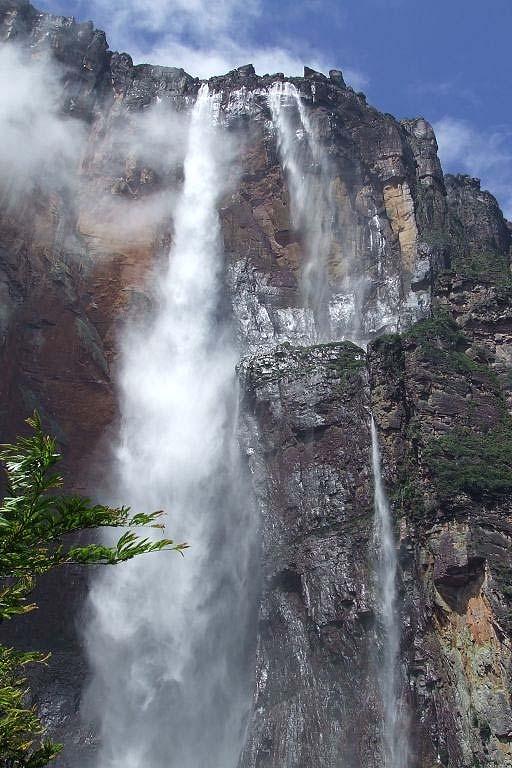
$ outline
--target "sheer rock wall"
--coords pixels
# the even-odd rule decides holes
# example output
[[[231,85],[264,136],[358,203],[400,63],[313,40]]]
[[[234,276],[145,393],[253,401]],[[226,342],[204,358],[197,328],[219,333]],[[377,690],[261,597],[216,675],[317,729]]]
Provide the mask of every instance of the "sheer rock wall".
[[[226,311],[232,313],[244,358],[241,364],[243,437],[261,516],[262,588],[255,665],[255,699],[241,765],[253,768],[380,765],[379,705],[375,673],[379,652],[373,593],[372,487],[369,426],[371,408],[379,429],[386,481],[399,530],[403,697],[410,710],[413,765],[428,768],[437,763],[454,768],[511,765],[512,715],[510,707],[512,426],[510,231],[493,196],[468,177],[442,176],[434,133],[425,119],[399,121],[374,109],[333,70],[328,78],[306,68],[304,78],[291,78],[309,111],[313,129],[328,162],[326,179],[337,205],[328,284],[334,313],[340,309],[343,279],[349,271],[357,287],[362,336],[370,342],[367,353],[345,341],[311,346],[300,280],[306,246],[292,223],[290,196],[267,101],[268,88],[283,75],[256,76],[251,66],[210,80],[210,89],[221,94],[224,128],[239,145],[240,161],[220,211],[226,255]],[[75,489],[95,494],[111,432],[116,428],[115,372],[121,331],[128,319],[143,320],[155,300],[150,281],[172,242],[172,206],[183,175],[179,160],[153,165],[137,138],[138,119],[157,103],[169,103],[184,119],[201,83],[180,69],[134,64],[128,54],[110,52],[103,34],[91,25],[41,13],[22,0],[0,0],[0,38],[32,62],[48,54],[60,66],[61,112],[81,125],[87,138],[76,164],[73,191],[43,182],[13,200],[9,188],[1,184],[0,227],[0,427],[4,441],[21,429],[24,417],[35,407],[61,442]],[[55,650],[53,664],[40,678],[37,699],[56,736],[67,742],[61,765],[82,765],[95,750],[90,725],[79,721],[80,695],[86,674],[76,617],[83,608],[84,575],[69,571],[43,585],[40,614],[17,623],[15,641]]]

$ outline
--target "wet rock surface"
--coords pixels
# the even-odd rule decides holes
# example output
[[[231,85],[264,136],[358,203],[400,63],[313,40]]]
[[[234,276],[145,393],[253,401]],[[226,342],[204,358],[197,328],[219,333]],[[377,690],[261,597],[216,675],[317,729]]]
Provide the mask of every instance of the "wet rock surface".
[[[511,231],[494,198],[470,177],[443,176],[432,127],[422,118],[400,122],[375,110],[332,69],[328,77],[306,68],[304,78],[291,78],[308,110],[314,132],[328,160],[326,176],[336,208],[329,282],[331,316],[341,316],[347,303],[357,303],[362,317],[361,336],[372,341],[367,354],[346,342],[311,346],[308,311],[300,287],[305,241],[294,225],[288,183],[280,158],[268,103],[268,89],[284,75],[257,76],[250,64],[209,81],[220,97],[225,128],[240,145],[241,162],[220,211],[226,255],[226,308],[232,313],[245,359],[240,368],[243,396],[243,439],[260,513],[263,573],[254,679],[255,697],[241,766],[249,768],[380,765],[380,709],[374,676],[380,648],[374,620],[370,407],[378,425],[385,475],[400,537],[400,592],[402,619],[402,675],[407,682],[414,766],[461,768],[512,765],[512,713],[510,707],[510,648],[512,628],[512,376],[510,258]],[[77,157],[72,205],[65,190],[39,185],[14,202],[1,186],[0,229],[0,429],[6,441],[22,428],[23,418],[35,407],[62,444],[75,491],[99,491],[105,444],[116,423],[115,371],[121,330],[129,318],[144,319],[156,300],[149,287],[152,270],[165,258],[173,235],[172,209],[183,175],[180,154],[159,165],[138,139],[138,119],[157,102],[169,105],[185,119],[201,83],[179,68],[134,64],[129,54],[110,52],[104,34],[91,24],[42,13],[21,0],[0,0],[0,37],[6,45],[19,44],[27,61],[48,52],[63,68],[61,109],[82,125],[87,139],[82,157]],[[68,745],[60,766],[82,766],[95,738],[89,723],[80,723],[80,699],[87,673],[77,625],[86,589],[83,574],[68,571],[42,586],[40,615],[23,619],[8,637],[28,647],[54,648],[54,660],[38,681],[37,700],[54,733]],[[358,289],[350,296],[343,290],[348,271]],[[171,122],[175,146],[183,140],[179,123]],[[319,168],[310,163],[306,171],[314,180]]]
[[[370,447],[366,371],[363,351],[349,343],[295,349],[283,344],[271,353],[252,358],[243,368],[245,403],[245,441],[258,504],[262,517],[263,585],[259,622],[254,709],[242,766],[307,765],[332,766],[341,758],[346,765],[374,764],[374,694],[370,660],[373,619],[372,597],[367,578],[373,516],[368,458]]]
[[[373,409],[380,428],[387,478],[400,531],[404,599],[407,615],[404,654],[409,655],[408,670],[416,721],[428,732],[416,734],[419,765],[427,765],[438,751],[442,765],[508,765],[510,761],[510,736],[505,731],[511,716],[509,671],[510,639],[509,577],[511,562],[511,456],[509,448],[510,413],[506,368],[497,355],[496,338],[510,302],[501,294],[500,311],[496,311],[496,289],[448,276],[440,282],[440,304],[433,317],[414,326],[402,336],[382,337],[369,348],[369,366]],[[476,309],[463,312],[466,303]]]

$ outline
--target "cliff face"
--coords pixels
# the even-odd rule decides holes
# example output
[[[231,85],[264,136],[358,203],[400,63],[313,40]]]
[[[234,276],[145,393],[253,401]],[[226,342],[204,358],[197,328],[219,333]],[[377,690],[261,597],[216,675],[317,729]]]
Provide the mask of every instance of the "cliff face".
[[[373,512],[369,463],[370,442],[368,418],[369,394],[364,355],[361,349],[347,342],[296,349],[284,344],[271,353],[251,358],[244,371],[248,442],[256,446],[251,463],[262,516],[264,590],[261,604],[256,671],[257,682],[254,712],[242,764],[249,766],[299,765],[334,765],[340,760],[346,765],[378,764],[378,746],[376,742],[375,660],[372,656],[373,610],[370,561]]]
[[[381,641],[376,623],[370,425],[370,409],[375,416],[400,544],[401,681],[410,723],[411,766],[503,766],[512,764],[512,711],[510,707],[512,426],[510,230],[494,198],[469,177],[443,177],[432,127],[423,119],[401,121],[376,111],[333,70],[328,78],[307,68],[304,78],[260,77],[248,65],[208,83],[220,97],[222,118],[240,156],[220,211],[226,258],[226,312],[231,313],[241,346],[242,431],[261,519],[263,573],[256,653],[254,702],[241,765],[250,768],[381,765],[381,705],[376,683]],[[0,186],[1,363],[0,420],[2,439],[12,438],[30,409],[37,408],[62,445],[76,489],[94,494],[95,465],[117,421],[115,367],[121,329],[128,320],[145,318],[154,301],[148,281],[173,241],[172,204],[182,179],[181,126],[201,84],[181,69],[134,65],[129,55],[109,52],[104,34],[85,24],[39,12],[23,1],[0,0],[0,37],[29,63],[48,56],[59,65],[60,114],[80,125],[84,134],[71,185],[45,180],[13,197],[10,186]],[[65,603],[59,578],[45,586],[39,618],[19,623],[16,640],[55,649],[54,665],[42,681],[38,699],[57,737],[66,740],[68,765],[83,764],[95,740],[77,714],[86,670],[72,615],[83,602],[83,577],[72,573]],[[295,148],[311,198],[332,207],[325,304],[330,331],[323,344],[312,344],[310,314],[300,280],[308,249],[308,227],[322,211],[303,209],[299,226],[268,95],[275,83],[291,82],[306,108],[318,149],[313,154],[302,124],[294,124]],[[141,119],[167,104],[170,137],[165,137],[166,162],[149,145]],[[341,338],[356,336],[370,342],[366,352]],[[50,638],[45,623],[50,607],[54,621]]]
[[[510,762],[509,621],[507,575],[510,565],[510,533],[508,432],[510,421],[506,389],[500,385],[494,333],[503,321],[492,316],[492,298],[487,305],[484,335],[454,323],[444,306],[436,317],[413,326],[403,337],[383,337],[370,348],[369,361],[374,411],[380,426],[394,506],[399,517],[406,629],[404,651],[408,656],[408,677],[419,721],[428,732],[428,738],[420,737],[418,749],[426,765],[437,750],[444,765],[469,765],[476,759],[480,764],[499,765]],[[453,296],[456,309],[460,296],[454,291]],[[483,287],[471,286],[475,293]]]

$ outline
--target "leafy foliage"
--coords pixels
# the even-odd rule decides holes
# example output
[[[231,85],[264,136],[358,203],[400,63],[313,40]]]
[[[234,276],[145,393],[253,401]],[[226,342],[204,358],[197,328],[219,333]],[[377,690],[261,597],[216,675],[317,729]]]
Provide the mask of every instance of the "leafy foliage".
[[[44,729],[34,708],[27,708],[25,703],[29,694],[23,670],[27,664],[37,662],[42,663],[46,660],[43,655],[35,653],[22,653],[0,646],[0,757],[2,766],[13,768],[42,768],[61,751],[62,747],[44,738]]]
[[[0,622],[35,609],[36,605],[29,600],[38,576],[66,564],[117,564],[150,552],[172,550],[182,553],[188,545],[178,544],[167,538],[140,537],[134,529],[141,527],[163,530],[162,511],[132,514],[128,507],[115,508],[92,503],[86,498],[58,494],[64,480],[54,469],[60,458],[54,438],[44,434],[38,413],[26,421],[32,430],[30,436],[17,438],[16,443],[0,446],[0,456],[7,473],[7,493],[0,505]],[[62,748],[44,738],[44,729],[34,709],[27,706],[28,692],[24,669],[31,662],[45,663],[47,656],[33,653],[22,653],[0,646],[0,764],[6,768],[43,768]],[[98,544],[77,546],[72,543],[73,534],[99,527],[122,527],[127,529],[113,546]]]

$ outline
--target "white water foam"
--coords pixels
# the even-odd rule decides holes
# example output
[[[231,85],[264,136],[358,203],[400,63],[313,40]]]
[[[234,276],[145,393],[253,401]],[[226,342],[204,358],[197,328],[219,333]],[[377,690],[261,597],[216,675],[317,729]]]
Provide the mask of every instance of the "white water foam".
[[[228,154],[225,134],[218,129],[220,97],[202,86],[191,114],[183,186],[174,219],[174,239],[167,268],[156,280],[157,306],[146,327],[127,331],[123,340],[120,380],[121,429],[116,449],[117,476],[116,496],[136,510],[168,510],[167,535],[191,545],[184,558],[172,553],[151,554],[110,570],[95,581],[90,598],[92,616],[87,632],[87,646],[94,678],[88,695],[88,708],[100,720],[100,746],[96,768],[236,768],[242,744],[245,718],[249,706],[246,647],[252,588],[249,572],[253,534],[248,497],[241,476],[236,439],[237,391],[235,381],[236,352],[228,326],[221,319],[224,260],[218,212]]]

